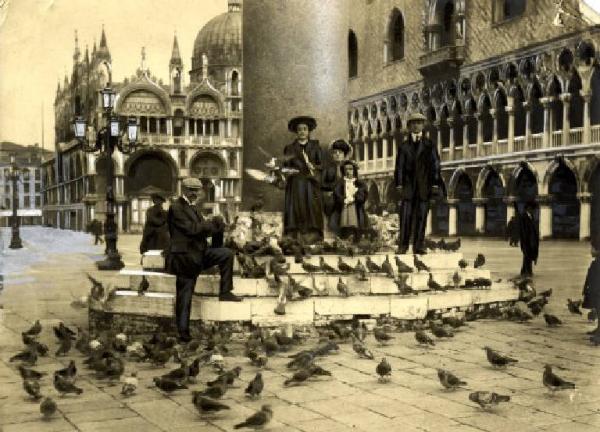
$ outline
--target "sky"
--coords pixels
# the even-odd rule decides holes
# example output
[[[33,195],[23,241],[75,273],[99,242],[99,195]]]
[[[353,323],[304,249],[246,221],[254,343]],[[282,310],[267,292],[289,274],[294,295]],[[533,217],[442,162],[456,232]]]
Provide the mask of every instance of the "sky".
[[[153,75],[168,83],[168,67],[175,31],[177,35],[185,70],[189,71],[194,40],[199,30],[212,18],[227,11],[227,0],[0,0],[0,141],[10,141],[26,145],[42,142],[42,104],[44,123],[44,147],[52,150],[54,146],[54,122],[53,105],[58,79],[62,85],[66,73],[71,74],[73,60],[75,29],[78,33],[79,45],[83,56],[87,44],[91,52],[94,42],[99,43],[103,23],[112,57],[113,81],[119,81],[134,74],[141,62],[141,47],[145,47],[146,63]]]

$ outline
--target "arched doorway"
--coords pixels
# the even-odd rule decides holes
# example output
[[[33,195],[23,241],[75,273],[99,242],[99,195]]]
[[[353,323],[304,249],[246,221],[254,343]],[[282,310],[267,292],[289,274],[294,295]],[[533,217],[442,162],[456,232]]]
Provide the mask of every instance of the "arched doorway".
[[[130,207],[129,227],[133,230],[138,230],[142,228],[146,219],[146,211],[152,204],[150,197],[152,193],[159,193],[167,198],[174,195],[176,191],[176,169],[169,157],[161,152],[152,151],[148,151],[132,155],[126,164],[125,193],[128,197],[131,208]]]
[[[457,231],[458,235],[471,235],[475,234],[475,206],[473,202],[473,188],[472,183],[469,177],[466,173],[462,173],[459,178],[456,185],[455,196],[457,200]]]
[[[548,191],[552,198],[552,234],[554,238],[579,238],[580,207],[577,195],[577,180],[572,170],[562,161],[552,174],[552,176],[549,182]]]
[[[504,201],[505,190],[499,175],[495,170],[490,170],[488,174],[482,190],[482,196],[486,199],[485,208],[485,234],[491,236],[503,236],[505,231],[506,221],[506,205]]]
[[[591,205],[591,210],[590,227],[592,243],[597,247],[600,248],[600,164],[598,164],[590,178],[588,187],[591,194],[592,194]]]

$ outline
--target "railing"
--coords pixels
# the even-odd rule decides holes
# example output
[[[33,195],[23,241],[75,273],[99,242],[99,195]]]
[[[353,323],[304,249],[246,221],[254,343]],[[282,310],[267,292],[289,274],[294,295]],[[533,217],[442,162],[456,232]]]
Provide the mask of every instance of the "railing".
[[[477,144],[469,144],[467,148],[467,153],[466,158],[476,158],[477,156]]]
[[[513,150],[514,152],[525,151],[526,141],[524,136],[520,137],[515,137],[513,143]],[[505,150],[508,151],[508,149]],[[500,148],[499,151],[500,153]]]
[[[498,140],[497,147],[497,153],[504,153],[508,152],[508,140],[506,139],[501,139],[503,140]]]
[[[212,141],[216,138],[213,136],[190,136],[188,141],[192,144],[201,145],[212,145],[214,141]]]
[[[455,147],[454,152],[454,159],[458,160],[463,159],[464,146],[459,146],[459,147]]]
[[[373,171],[375,167],[375,162],[374,160],[371,160],[367,161],[367,170],[369,171]]]
[[[595,126],[591,126],[591,143],[600,143],[600,125],[593,125]]]
[[[441,160],[444,161],[449,161],[450,159],[450,155],[449,148],[444,148],[442,149]]]
[[[140,133],[140,137],[142,140],[142,142],[146,142],[150,144],[168,144],[171,137],[169,135],[165,134]]]
[[[395,163],[395,159],[393,158],[388,158],[386,161],[386,169],[394,168]]]
[[[482,156],[490,156],[492,153],[493,147],[493,143],[491,142],[484,142],[482,146]]]
[[[568,144],[571,145],[575,145],[582,144],[583,142],[583,128],[574,128],[570,130]]]
[[[539,134],[535,134],[531,135],[529,150],[534,150],[541,149],[543,145],[543,133],[537,133]]]
[[[558,130],[560,131],[553,131],[551,135],[551,147],[561,147],[562,145],[562,130]]]
[[[375,168],[376,170],[380,170],[384,168],[384,161],[381,159],[377,159],[375,162]]]

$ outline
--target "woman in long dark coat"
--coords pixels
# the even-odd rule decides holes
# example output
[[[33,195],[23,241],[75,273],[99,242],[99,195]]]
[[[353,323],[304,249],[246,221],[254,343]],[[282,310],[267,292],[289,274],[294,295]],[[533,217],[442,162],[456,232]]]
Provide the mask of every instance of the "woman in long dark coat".
[[[366,183],[358,178],[358,168],[352,161],[345,161],[342,165],[342,169],[344,173],[344,177],[338,181],[334,189],[333,195],[334,201],[334,207],[330,223],[332,231],[344,238],[345,237],[354,234],[356,241],[369,228],[368,223],[368,217],[364,207],[368,197],[368,191]],[[348,195],[352,192],[352,196]]]
[[[310,243],[323,238],[323,221],[322,200],[320,187],[322,155],[318,140],[310,140],[310,132],[316,128],[316,120],[310,117],[303,116],[294,118],[288,123],[288,129],[292,132],[296,133],[297,137],[293,142],[285,147],[283,162],[284,167],[296,169],[297,173],[290,175],[287,180],[285,191],[284,220],[284,235],[294,237]]]
[[[583,290],[583,300],[582,307],[588,309],[594,309],[597,315],[600,310],[600,251],[594,247],[592,247],[592,257],[594,258],[588,270]],[[598,325],[594,333],[600,334],[600,319],[597,319]]]
[[[149,250],[165,250],[169,243],[169,234],[167,220],[167,211],[162,208],[162,205],[165,201],[164,197],[158,194],[152,194],[151,197],[154,205],[146,210],[146,221],[144,227],[142,240],[140,244],[140,253],[143,254]]]

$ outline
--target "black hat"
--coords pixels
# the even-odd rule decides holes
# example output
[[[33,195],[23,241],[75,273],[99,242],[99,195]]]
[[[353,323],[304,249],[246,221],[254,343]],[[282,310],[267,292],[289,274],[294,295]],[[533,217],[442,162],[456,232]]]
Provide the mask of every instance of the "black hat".
[[[297,129],[298,124],[306,124],[311,132],[313,130],[317,127],[317,123],[314,117],[308,116],[297,116],[288,121],[288,130],[295,133]]]
[[[352,147],[345,140],[341,139],[337,139],[330,144],[330,150],[339,150],[343,152],[346,157],[352,150]]]
[[[159,193],[152,193],[150,196],[153,201],[157,201],[156,200],[160,201],[164,203],[167,200]]]

